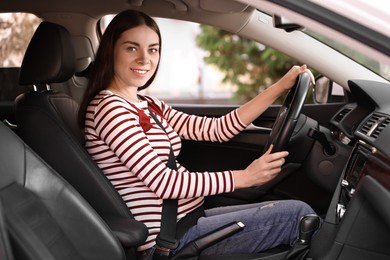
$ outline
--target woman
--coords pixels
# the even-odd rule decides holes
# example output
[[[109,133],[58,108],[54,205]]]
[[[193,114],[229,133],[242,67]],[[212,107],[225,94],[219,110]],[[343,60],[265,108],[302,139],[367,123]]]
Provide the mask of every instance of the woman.
[[[224,142],[235,136],[256,118],[283,93],[293,86],[298,75],[306,71],[311,72],[304,66],[294,66],[283,78],[250,101],[232,112],[220,118],[208,118],[185,114],[174,109],[158,99],[139,94],[138,91],[147,88],[154,79],[159,66],[162,43],[159,28],[153,19],[141,12],[127,10],[118,14],[108,26],[102,38],[90,77],[89,85],[80,108],[79,121],[85,128],[87,150],[121,195],[135,219],[145,223],[149,230],[147,241],[137,250],[144,253],[145,260],[152,254],[156,238],[160,230],[161,209],[162,199],[178,199],[177,221],[202,206],[204,196],[233,191],[240,188],[262,185],[275,177],[280,171],[288,152],[271,153],[272,146],[266,153],[243,170],[229,170],[217,172],[190,172],[176,162],[177,170],[167,167],[171,146],[176,158],[181,150],[181,138],[185,139]],[[211,247],[202,253],[207,254],[256,253],[281,244],[290,244],[297,238],[297,227],[300,216],[313,213],[309,206],[302,202],[290,200],[206,210],[203,217],[181,237],[177,250],[193,239],[234,220],[241,220],[246,226],[243,231]],[[154,113],[164,129],[160,128],[150,113]],[[249,237],[252,243],[244,243]]]

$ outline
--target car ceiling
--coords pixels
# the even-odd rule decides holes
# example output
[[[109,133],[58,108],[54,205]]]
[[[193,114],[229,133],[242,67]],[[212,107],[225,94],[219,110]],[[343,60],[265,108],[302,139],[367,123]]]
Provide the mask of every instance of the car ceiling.
[[[176,18],[178,19],[213,25],[229,31],[235,33],[241,30],[248,22],[256,8],[270,12],[275,12],[280,15],[285,15],[287,10],[287,17],[297,18],[297,11],[290,12],[285,6],[293,6],[299,10],[303,7],[309,5],[311,1],[299,1],[300,5],[287,0],[215,0],[102,0],[36,0],[32,1],[26,0],[0,0],[0,12],[28,12],[33,13],[47,21],[57,22],[56,20],[61,19],[59,13],[70,16],[85,16],[85,19],[100,19],[103,15],[117,13],[125,9],[133,9],[140,10],[154,17]],[[387,54],[390,50],[389,44],[381,38],[387,39],[386,35],[375,34],[375,36],[381,36],[377,42],[374,42],[370,45],[371,38],[378,38],[368,34],[363,33],[361,37],[366,36],[362,41],[368,44],[368,48],[358,41],[352,42],[354,37],[357,33],[356,30],[361,31],[360,27],[349,33],[350,38],[344,36],[348,33],[350,28],[356,27],[352,24],[340,34],[334,36],[340,38],[347,44],[360,45],[379,59],[383,60],[387,63],[390,60]],[[316,24],[313,17],[309,18],[304,15],[299,15],[298,21],[302,21],[309,28],[313,21],[316,27],[321,26],[321,22]],[[345,24],[348,20],[342,20],[338,26]],[[322,27],[321,30],[330,30],[326,27]],[[333,19],[329,16],[330,22],[331,24]],[[366,31],[370,33],[377,33],[373,31]],[[372,46],[380,51],[373,50]],[[312,12],[316,8],[311,8]]]
[[[46,20],[49,20],[53,13],[76,13],[98,19],[102,16],[108,14],[116,13],[124,9],[132,9],[141,10],[152,16],[171,18],[179,18],[184,20],[210,23],[208,17],[212,16],[214,23],[220,21],[220,25],[227,28],[241,28],[249,18],[253,8],[248,7],[248,5],[237,2],[233,0],[158,0],[160,3],[156,6],[156,0],[64,0],[53,0],[49,1],[45,0],[36,0],[32,1],[26,0],[12,0],[6,1],[2,0],[0,3],[0,12],[27,12],[36,14]],[[234,19],[230,18],[234,15]]]

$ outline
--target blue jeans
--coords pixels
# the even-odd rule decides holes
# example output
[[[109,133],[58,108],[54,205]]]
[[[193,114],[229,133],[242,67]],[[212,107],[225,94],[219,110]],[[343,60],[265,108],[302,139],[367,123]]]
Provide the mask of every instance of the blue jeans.
[[[177,252],[185,245],[191,241],[217,228],[235,221],[240,221],[245,224],[244,230],[233,235],[204,250],[201,255],[245,254],[257,253],[281,245],[291,245],[296,241],[298,234],[298,226],[301,217],[308,214],[315,214],[311,207],[304,202],[293,200],[283,200],[279,201],[274,201],[252,204],[221,207],[205,210],[205,217],[200,217],[196,225],[194,226],[180,239],[178,247],[173,253]]]

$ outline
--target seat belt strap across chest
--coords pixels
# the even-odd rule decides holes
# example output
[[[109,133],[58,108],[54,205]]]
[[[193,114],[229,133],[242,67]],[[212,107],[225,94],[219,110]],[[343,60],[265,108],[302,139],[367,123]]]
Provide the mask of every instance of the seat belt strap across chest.
[[[164,199],[162,209],[160,229],[160,234],[157,236],[156,241],[157,247],[155,255],[159,255],[159,259],[168,259],[170,250],[177,247],[176,235],[177,215],[178,203],[177,199]],[[172,147],[170,144],[170,150],[169,159],[167,165],[170,169],[177,170],[177,167]],[[151,116],[163,131],[167,133],[165,129],[154,113],[149,108],[149,112]]]

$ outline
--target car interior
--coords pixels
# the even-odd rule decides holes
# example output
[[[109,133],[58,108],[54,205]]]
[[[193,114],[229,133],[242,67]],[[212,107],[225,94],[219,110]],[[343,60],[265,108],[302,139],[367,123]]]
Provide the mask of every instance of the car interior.
[[[203,256],[202,250],[243,229],[235,223],[213,232],[192,242],[170,259],[257,259],[261,260],[286,259],[390,259],[390,221],[390,146],[390,84],[388,80],[326,46],[320,46],[316,40],[303,33],[301,24],[274,25],[282,22],[279,16],[268,15],[278,6],[282,14],[289,6],[288,1],[261,1],[165,0],[157,3],[150,0],[114,0],[109,4],[104,1],[37,1],[36,7],[22,0],[0,2],[0,12],[32,12],[42,19],[27,47],[21,66],[17,68],[0,68],[0,91],[12,88],[16,98],[11,101],[0,101],[0,143],[0,259],[137,259],[136,248],[144,242],[148,234],[146,226],[134,218],[117,191],[89,155],[84,146],[84,133],[77,123],[78,108],[100,36],[94,34],[101,17],[129,8],[143,11],[154,17],[170,18],[208,24],[281,50],[314,68],[319,72],[312,96],[308,97],[310,86],[308,75],[303,74],[281,104],[271,106],[244,131],[225,144],[184,140],[178,161],[191,171],[230,169],[242,169],[264,152],[270,143],[276,144],[278,150],[288,150],[290,154],[279,176],[263,186],[237,190],[228,194],[220,194],[206,198],[204,208],[283,199],[297,199],[307,202],[319,216],[307,216],[301,220],[296,245],[278,247],[257,254]],[[236,109],[237,105],[210,105],[171,103],[173,108],[192,114],[217,117]],[[375,58],[387,60],[390,48],[381,42],[380,51],[371,52]],[[307,98],[312,98],[315,103],[305,104]],[[336,94],[336,88],[341,88],[343,95]],[[308,0],[307,6],[313,8],[313,3]]]

